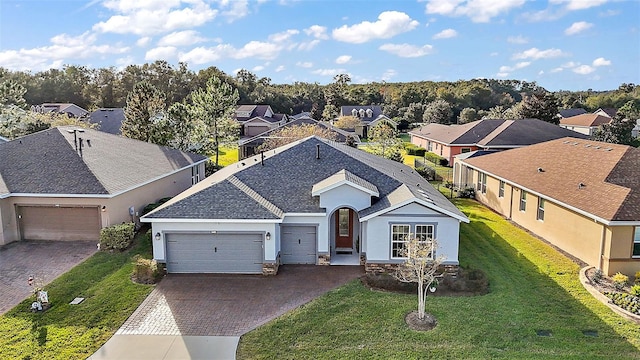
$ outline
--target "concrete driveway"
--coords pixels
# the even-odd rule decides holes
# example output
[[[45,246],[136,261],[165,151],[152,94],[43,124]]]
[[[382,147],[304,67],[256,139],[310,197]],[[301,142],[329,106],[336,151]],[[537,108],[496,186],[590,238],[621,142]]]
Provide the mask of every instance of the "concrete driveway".
[[[120,359],[126,357],[141,359],[233,359],[240,336],[245,333],[281,315],[306,303],[321,295],[358,277],[363,274],[363,268],[359,266],[288,265],[280,267],[278,275],[270,277],[253,275],[169,274],[159,284],[109,341],[89,359]]]
[[[8,244],[0,248],[0,316],[33,294],[33,288],[27,284],[29,276],[33,276],[38,284],[46,284],[86,259],[96,252],[96,241],[20,241]]]

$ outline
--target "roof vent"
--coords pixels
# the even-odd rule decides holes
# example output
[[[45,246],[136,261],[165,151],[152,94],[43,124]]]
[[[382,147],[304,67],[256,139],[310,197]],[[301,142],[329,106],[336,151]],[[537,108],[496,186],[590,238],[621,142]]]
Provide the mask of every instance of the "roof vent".
[[[585,146],[586,148],[591,147],[591,144],[586,144]]]
[[[614,149],[610,148],[605,148],[604,151],[611,151]]]
[[[316,159],[320,159],[320,144],[316,144]]]
[[[596,146],[593,148],[597,149],[600,149],[600,146]]]
[[[545,170],[543,168],[539,167],[537,169],[538,174],[539,173],[545,172]]]
[[[585,184],[581,182],[578,184],[578,189],[582,189],[582,188],[586,187],[586,184]]]

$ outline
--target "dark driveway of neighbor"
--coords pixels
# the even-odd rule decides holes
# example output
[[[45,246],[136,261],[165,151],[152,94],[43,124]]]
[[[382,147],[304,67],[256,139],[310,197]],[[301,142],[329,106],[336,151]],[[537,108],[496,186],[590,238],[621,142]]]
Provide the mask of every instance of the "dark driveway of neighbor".
[[[89,257],[97,251],[96,241],[18,241],[0,247],[0,316],[33,294],[33,287],[29,286],[28,279],[31,275],[35,278],[35,285],[45,285],[69,270]],[[60,299],[57,301],[67,301]]]
[[[239,336],[279,316],[308,302],[330,290],[357,278],[363,274],[363,267],[352,266],[283,265],[276,276],[204,274],[168,274],[118,331],[122,335],[171,335],[194,336]]]

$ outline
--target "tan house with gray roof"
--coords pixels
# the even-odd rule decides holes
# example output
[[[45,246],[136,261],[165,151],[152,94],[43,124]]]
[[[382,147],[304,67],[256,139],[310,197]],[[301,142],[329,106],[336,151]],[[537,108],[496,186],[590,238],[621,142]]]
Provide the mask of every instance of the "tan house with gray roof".
[[[609,275],[621,272],[633,277],[640,268],[640,180],[640,150],[632,147],[572,138],[563,138],[518,149],[514,149],[465,159],[455,159],[460,168],[455,181],[467,187],[475,187],[477,200],[571,255]]]

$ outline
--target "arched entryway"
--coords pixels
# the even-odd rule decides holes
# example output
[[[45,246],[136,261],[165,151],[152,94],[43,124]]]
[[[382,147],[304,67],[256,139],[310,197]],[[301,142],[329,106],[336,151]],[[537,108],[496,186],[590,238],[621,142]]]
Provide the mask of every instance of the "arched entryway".
[[[360,240],[360,226],[358,212],[348,207],[343,207],[335,210],[330,219],[331,227],[331,265],[337,264],[354,265],[359,264]]]

